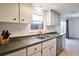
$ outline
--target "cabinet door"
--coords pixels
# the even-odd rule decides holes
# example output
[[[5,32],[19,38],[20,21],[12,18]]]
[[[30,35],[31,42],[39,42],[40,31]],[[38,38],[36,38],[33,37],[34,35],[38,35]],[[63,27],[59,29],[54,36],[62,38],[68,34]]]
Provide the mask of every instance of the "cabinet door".
[[[54,22],[55,27],[57,25],[58,17],[57,13],[53,13],[56,14],[54,16],[54,20],[53,18]]]
[[[0,3],[0,22],[13,22],[14,23],[15,22],[19,22],[19,12],[18,3]]]
[[[42,49],[42,56],[50,56],[50,52],[49,47],[45,47],[47,48]]]
[[[45,18],[46,26],[51,26],[51,22],[52,24],[51,19],[51,11],[47,11],[45,15]]]
[[[56,26],[59,25],[60,21],[59,20],[59,14],[53,10],[51,12],[51,16],[52,26]]]
[[[56,43],[52,44],[49,48],[50,54],[50,56],[56,56]]]
[[[45,56],[56,56],[56,44],[52,44],[54,45],[51,45],[47,47],[42,50],[42,55]]]
[[[31,23],[32,21],[32,4],[30,3],[21,3],[20,6],[20,23]]]
[[[26,56],[26,49],[22,49],[22,50],[17,51],[9,54],[5,56]]]
[[[56,19],[56,15],[54,11],[51,11],[51,25],[54,26],[55,26]]]

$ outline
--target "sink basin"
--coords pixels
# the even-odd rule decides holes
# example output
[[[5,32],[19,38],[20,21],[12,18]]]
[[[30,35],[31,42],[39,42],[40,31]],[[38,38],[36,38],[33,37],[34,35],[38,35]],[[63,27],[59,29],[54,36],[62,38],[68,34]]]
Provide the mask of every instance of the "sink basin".
[[[46,39],[50,37],[51,36],[45,35],[47,36],[36,36],[36,38],[41,39]]]

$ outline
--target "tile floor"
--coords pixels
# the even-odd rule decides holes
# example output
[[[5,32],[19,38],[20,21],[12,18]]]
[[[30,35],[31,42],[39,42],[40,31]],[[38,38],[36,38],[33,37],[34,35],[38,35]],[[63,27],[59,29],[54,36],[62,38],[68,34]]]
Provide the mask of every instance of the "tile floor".
[[[77,39],[67,39],[66,42],[66,49],[61,52],[59,56],[79,56],[79,40]]]

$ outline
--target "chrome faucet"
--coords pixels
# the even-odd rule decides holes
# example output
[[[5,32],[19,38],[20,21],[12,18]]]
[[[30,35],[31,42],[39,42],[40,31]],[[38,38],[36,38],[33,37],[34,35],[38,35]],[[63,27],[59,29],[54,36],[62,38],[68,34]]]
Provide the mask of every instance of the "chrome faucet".
[[[42,33],[43,32],[39,31],[40,37],[42,37]]]

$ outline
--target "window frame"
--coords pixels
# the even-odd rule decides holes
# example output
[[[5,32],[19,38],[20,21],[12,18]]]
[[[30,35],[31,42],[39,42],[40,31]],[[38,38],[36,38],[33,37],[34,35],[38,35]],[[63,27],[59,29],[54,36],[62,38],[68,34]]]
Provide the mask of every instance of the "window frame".
[[[36,16],[41,16],[42,17],[42,21],[40,21],[41,23],[41,27],[43,28],[39,29],[41,28],[35,29],[33,29],[31,28],[32,24],[30,25],[30,30],[34,31],[43,30],[44,28],[44,24],[43,17],[42,13],[37,11],[38,10],[33,9],[33,10],[32,14],[33,12],[32,17],[32,22],[33,24],[34,19],[33,21],[33,14],[38,15]],[[40,26],[39,23],[38,25]]]

